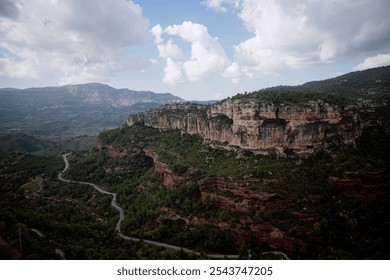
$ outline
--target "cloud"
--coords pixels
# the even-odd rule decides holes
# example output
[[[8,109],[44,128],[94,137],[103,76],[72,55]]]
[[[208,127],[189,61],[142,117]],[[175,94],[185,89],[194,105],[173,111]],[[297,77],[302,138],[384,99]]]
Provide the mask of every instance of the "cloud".
[[[179,46],[178,45],[174,43],[172,39],[169,39],[167,43],[165,44],[160,44],[157,46],[158,48],[159,53],[162,58],[169,59],[167,58],[179,59],[183,58],[183,53]]]
[[[205,1],[206,6],[213,9],[219,12],[223,12],[224,13],[226,12],[232,7],[238,8],[240,3],[240,0],[209,0]]]
[[[19,14],[18,9],[15,2],[14,2],[10,0],[0,0],[0,19],[1,17],[8,18],[17,18]]]
[[[386,66],[390,65],[390,53],[386,53],[388,54],[380,54],[366,58],[363,63],[360,64],[354,67],[354,70],[359,71],[368,69],[382,66]]]
[[[233,46],[234,56],[231,64],[225,71],[224,76],[232,78],[234,82],[243,77],[252,78],[289,69],[303,68],[315,64],[325,64],[344,61],[374,54],[390,49],[390,18],[388,14],[390,7],[390,2],[386,0],[348,0],[338,1],[300,0],[295,1],[285,0],[241,0],[234,7],[239,10],[237,14],[247,29],[254,35],[250,38]],[[227,8],[226,4],[234,1],[214,1],[208,0],[208,6],[217,9]]]
[[[168,57],[166,60],[166,66],[164,70],[165,76],[164,74],[163,82],[167,84],[172,84],[172,85],[184,82],[184,78],[183,71],[182,63],[174,61],[173,59]]]
[[[9,17],[1,19],[0,33],[3,38],[0,42],[0,76],[23,78],[54,78],[60,83],[70,83],[107,80],[113,73],[134,67],[136,69],[142,68],[142,64],[147,65],[150,61],[129,51],[133,46],[145,43],[148,37],[148,21],[142,17],[142,9],[131,1],[121,0],[85,0],[81,1],[73,0],[62,1],[28,0],[20,0],[16,6],[18,16]],[[1,5],[10,2],[2,0]],[[130,59],[135,63],[129,63]]]
[[[155,42],[161,58],[165,59],[167,64],[164,71],[165,75],[163,81],[169,84],[175,84],[187,81],[197,81],[207,79],[218,73],[222,73],[228,63],[228,59],[222,47],[219,43],[217,38],[210,36],[207,27],[203,25],[187,21],[179,25],[173,25],[169,26],[163,30],[159,25],[154,26],[151,31],[155,38]],[[180,38],[185,43],[190,44],[190,55],[185,56],[184,52],[173,39]],[[171,37],[165,43],[163,35]]]

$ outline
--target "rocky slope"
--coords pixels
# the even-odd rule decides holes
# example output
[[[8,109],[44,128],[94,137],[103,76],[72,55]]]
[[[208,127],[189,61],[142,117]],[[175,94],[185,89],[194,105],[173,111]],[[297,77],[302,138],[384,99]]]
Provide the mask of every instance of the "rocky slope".
[[[344,106],[324,101],[320,99],[306,100],[300,103],[293,103],[269,102],[259,99],[257,95],[246,97],[230,98],[216,104],[209,106],[188,103],[167,105],[142,113],[128,116],[127,124],[130,126],[139,124],[160,129],[178,129],[186,133],[199,135],[207,142],[228,148],[238,147],[251,150],[256,153],[261,154],[275,153],[282,156],[289,152],[304,156],[312,154],[319,150],[328,149],[335,145],[354,145],[365,127],[377,125],[381,122],[380,118],[376,118],[376,112],[383,104],[369,100],[361,100]]]

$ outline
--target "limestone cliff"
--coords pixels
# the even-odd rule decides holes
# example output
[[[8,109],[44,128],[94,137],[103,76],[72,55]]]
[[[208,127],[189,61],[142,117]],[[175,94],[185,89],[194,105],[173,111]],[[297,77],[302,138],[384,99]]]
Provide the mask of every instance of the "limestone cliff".
[[[127,122],[129,126],[139,124],[161,129],[178,129],[185,133],[200,135],[207,142],[227,148],[237,147],[250,150],[259,154],[268,154],[273,153],[284,155],[289,151],[302,156],[308,155],[320,150],[328,150],[334,145],[354,145],[365,126],[377,124],[377,119],[367,117],[375,113],[378,104],[368,101],[361,101],[351,105],[343,106],[328,103],[318,99],[306,101],[302,103],[285,104],[281,103],[264,102],[253,97],[251,98],[230,98],[216,104],[209,106],[186,103],[182,104],[165,105],[159,108],[147,112],[129,116]]]

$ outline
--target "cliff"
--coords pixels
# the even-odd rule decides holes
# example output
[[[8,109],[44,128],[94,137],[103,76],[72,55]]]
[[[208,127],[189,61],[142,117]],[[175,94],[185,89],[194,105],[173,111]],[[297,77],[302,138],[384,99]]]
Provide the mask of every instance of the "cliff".
[[[146,156],[151,158],[153,161],[154,170],[160,175],[162,183],[165,187],[170,188],[171,188],[186,182],[192,178],[190,177],[183,177],[176,174],[171,170],[169,169],[168,164],[162,162],[158,160],[158,156],[155,152],[151,150],[145,149],[144,152]]]
[[[127,122],[128,126],[143,125],[164,130],[169,129],[178,129],[185,133],[200,135],[206,142],[223,147],[227,149],[237,147],[251,150],[258,154],[270,154],[274,153],[283,156],[290,152],[303,156],[312,154],[319,150],[327,150],[336,145],[355,145],[357,139],[362,133],[363,129],[367,126],[377,125],[380,121],[375,116],[376,108],[381,105],[366,99],[349,105],[339,105],[324,101],[320,99],[289,102],[267,102],[255,95],[247,97],[230,98],[216,104],[209,106],[188,103],[167,105],[142,113],[129,116]]]
[[[362,100],[341,102],[327,97],[315,98],[311,95],[298,99],[288,98],[270,101],[262,97],[248,94],[225,100],[214,105],[178,104],[166,105],[157,110],[130,116],[128,120],[129,126],[106,132],[100,136],[103,152],[107,153],[108,158],[119,157],[126,151],[135,152],[148,159],[147,173],[139,178],[117,168],[118,160],[114,158],[110,176],[118,178],[114,172],[119,173],[127,181],[134,180],[134,187],[129,184],[126,190],[135,220],[130,228],[140,229],[156,239],[193,248],[195,243],[202,250],[221,252],[222,247],[235,254],[239,248],[256,248],[260,251],[276,250],[285,252],[290,258],[363,258],[388,256],[387,248],[383,238],[389,230],[389,221],[377,217],[387,217],[389,201],[389,122],[388,97],[378,96]],[[330,149],[330,153],[323,153],[305,158],[259,156],[254,153],[276,153],[289,155],[289,151],[306,155],[321,149]],[[262,136],[267,129],[277,132],[267,138]],[[122,158],[123,169],[129,168],[128,159]],[[245,134],[237,134],[238,129],[245,130]],[[227,149],[215,149],[211,146],[219,146]],[[350,145],[356,148],[352,149],[342,145]],[[350,248],[358,248],[352,254]],[[302,144],[297,140],[301,134]],[[140,163],[133,161],[138,169]],[[217,243],[219,248],[209,246]],[[106,174],[109,168],[104,164]],[[150,173],[152,165],[155,173]],[[235,150],[238,145],[244,148]]]

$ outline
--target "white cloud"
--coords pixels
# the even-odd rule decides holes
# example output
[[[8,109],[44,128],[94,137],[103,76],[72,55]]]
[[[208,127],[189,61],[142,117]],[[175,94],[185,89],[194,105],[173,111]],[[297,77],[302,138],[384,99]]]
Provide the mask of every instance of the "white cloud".
[[[182,63],[174,61],[173,59],[168,57],[166,60],[166,66],[164,70],[165,75],[164,76],[163,81],[164,83],[173,85],[184,82],[183,71]]]
[[[161,25],[158,24],[156,25],[155,26],[151,28],[150,32],[151,32],[155,39],[156,44],[162,44],[163,42],[162,36],[163,32],[163,30],[161,26]]]
[[[128,51],[132,46],[146,42],[148,34],[148,21],[142,17],[142,9],[131,1],[119,0],[82,0],[53,1],[37,0],[19,0],[14,7],[18,13],[9,8],[13,16],[6,16],[0,13],[0,33],[3,38],[0,42],[0,76],[26,78],[54,78],[60,83],[72,83],[105,80],[114,72],[132,68],[132,64],[138,70],[142,61],[145,67],[150,61],[142,57],[136,57]],[[128,63],[129,59],[136,63]]]
[[[227,78],[231,78],[231,79],[234,84],[238,84],[240,82],[241,70],[239,65],[235,62],[234,62],[228,67],[227,67],[223,74],[223,76]]]
[[[206,3],[207,7],[214,9],[219,12],[223,12],[224,13],[228,11],[229,7],[234,6],[232,7],[238,8],[240,3],[240,0],[208,0],[204,3]]]
[[[354,67],[354,70],[359,71],[382,66],[386,66],[390,65],[390,53],[386,53],[388,54],[380,54],[366,58],[363,63],[360,64]]]
[[[172,39],[169,39],[167,43],[165,44],[158,44],[157,48],[158,48],[159,53],[160,57],[165,58],[163,59],[171,58],[175,59],[179,59],[183,58],[183,53],[179,46],[178,45],[174,43]]]
[[[252,78],[259,77],[265,74],[279,72],[285,69],[291,69],[300,68],[315,64],[332,63],[374,54],[390,48],[390,18],[387,13],[390,9],[390,2],[386,0],[345,0],[341,1],[299,0],[295,1],[285,0],[241,0],[235,7],[239,8],[238,15],[246,27],[254,36],[234,46],[234,58],[232,63],[226,70],[224,76],[233,78],[234,82],[243,77]],[[213,1],[209,0],[207,5],[216,9],[227,8],[224,4],[231,1]]]
[[[226,55],[217,38],[210,36],[207,28],[203,25],[187,21],[180,25],[173,25],[169,26],[164,30],[158,25],[152,28],[152,30],[160,57],[164,58],[167,63],[165,70],[164,82],[170,84],[175,84],[187,81],[196,81],[208,79],[214,75],[222,72],[225,68],[228,62]],[[180,38],[186,43],[190,43],[190,56],[185,57],[184,53],[180,47],[174,42],[174,38]],[[163,33],[171,37],[165,43],[162,37]]]

